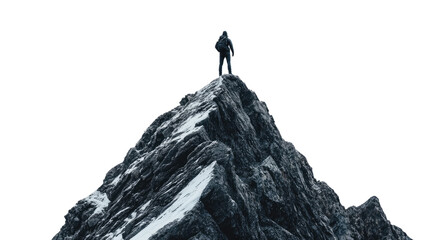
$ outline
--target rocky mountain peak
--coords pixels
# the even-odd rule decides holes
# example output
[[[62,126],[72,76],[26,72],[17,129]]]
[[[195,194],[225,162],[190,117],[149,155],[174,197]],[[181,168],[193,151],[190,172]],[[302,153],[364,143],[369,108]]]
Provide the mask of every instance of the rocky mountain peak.
[[[123,162],[111,169],[107,174],[102,184],[94,193],[78,202],[65,216],[66,222],[53,240],[77,239],[120,240],[167,239],[324,239],[410,239],[401,229],[389,223],[377,198],[373,197],[359,207],[343,208],[336,193],[325,183],[316,180],[304,156],[297,151],[292,144],[283,140],[266,105],[235,75],[223,75],[195,93],[186,95],[180,102],[179,106],[160,116],[151,124],[134,147],[129,150]]]

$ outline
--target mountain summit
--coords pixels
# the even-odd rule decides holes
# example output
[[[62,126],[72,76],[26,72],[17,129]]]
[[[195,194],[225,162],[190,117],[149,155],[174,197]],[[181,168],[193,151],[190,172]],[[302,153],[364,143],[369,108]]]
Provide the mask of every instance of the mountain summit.
[[[267,239],[328,239],[351,240],[410,239],[401,229],[389,223],[377,198],[373,197],[359,207],[343,208],[336,193],[325,183],[316,180],[305,157],[296,150],[292,144],[283,140],[266,105],[235,75],[223,75],[195,93],[186,95],[180,102],[179,106],[160,116],[152,123],[135,146],[129,150],[123,162],[111,169],[98,189],[88,197],[81,200],[65,216],[66,222],[53,240],[129,240],[160,239],[216,240],[231,239],[260,240]]]

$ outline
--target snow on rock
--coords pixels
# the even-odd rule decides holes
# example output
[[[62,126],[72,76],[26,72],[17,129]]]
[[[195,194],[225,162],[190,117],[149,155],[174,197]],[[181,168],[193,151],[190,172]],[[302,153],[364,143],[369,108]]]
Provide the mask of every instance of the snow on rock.
[[[137,169],[138,169],[137,165],[143,161],[145,160],[146,154],[144,155],[136,160],[136,161],[133,162],[125,172],[125,174],[127,174],[131,173]]]
[[[110,202],[110,201],[107,196],[106,193],[103,193],[99,191],[95,191],[95,192],[88,196],[85,200],[95,206],[96,208],[92,214],[92,215],[100,213],[107,207]]]
[[[144,211],[150,203],[152,201],[149,201],[137,209],[133,212],[132,212],[130,216],[124,220],[124,224],[118,229],[113,233],[109,233],[107,236],[106,240],[123,240],[122,233],[127,225],[131,222],[140,214],[144,212]]]
[[[186,121],[182,121],[184,122],[176,128],[171,137],[170,141],[182,141],[186,136],[190,134],[198,131],[202,127],[196,127],[196,125],[208,117],[210,112],[214,111],[217,107],[213,100],[215,97],[217,92],[221,91],[222,81],[222,76],[212,81],[211,83],[195,93],[195,94],[190,102],[170,120],[163,123],[160,127],[161,130],[167,127],[172,123],[178,120],[186,118]]]
[[[107,236],[106,240],[123,240],[123,238],[121,234],[117,235],[115,235],[111,233],[109,234],[105,236]]]
[[[210,82],[207,86],[192,94],[188,94],[180,101],[180,105],[157,118],[144,133],[134,148],[130,150],[122,163],[110,170],[98,191],[78,203],[65,216],[66,223],[52,240],[116,240],[169,239],[226,239],[249,240],[267,239],[274,240],[289,239],[293,240],[302,239],[324,240],[329,239],[374,239],[407,240],[411,239],[401,229],[391,225],[376,198],[372,198],[366,203],[358,207],[345,208],[334,191],[325,183],[315,179],[311,167],[304,156],[297,151],[293,145],[282,138],[265,104],[236,76],[228,74]],[[214,166],[219,163],[219,170],[214,181]],[[210,194],[201,197],[210,182]]]
[[[121,181],[122,175],[118,175],[109,185],[117,185],[115,184],[119,183],[120,179]]]
[[[182,219],[188,211],[192,210],[199,200],[204,190],[212,178],[212,174],[216,160],[210,164],[210,165],[206,167],[183,189],[178,193],[174,199],[172,204],[162,213],[153,221],[137,234],[129,240],[144,240],[148,239],[158,231],[166,225],[175,221]]]
[[[199,130],[202,127],[195,127],[197,123],[198,123],[207,118],[209,114],[213,109],[212,107],[211,109],[207,110],[207,111],[196,114],[190,117],[176,130],[175,134],[177,134],[177,135],[173,140],[181,141],[182,140],[188,135]]]
[[[131,164],[127,170],[122,174],[120,174],[113,179],[109,184],[109,185],[114,186],[116,185],[122,180],[123,176],[131,173],[138,169],[138,167],[137,165],[143,161],[144,161],[147,154],[145,154],[139,158]]]

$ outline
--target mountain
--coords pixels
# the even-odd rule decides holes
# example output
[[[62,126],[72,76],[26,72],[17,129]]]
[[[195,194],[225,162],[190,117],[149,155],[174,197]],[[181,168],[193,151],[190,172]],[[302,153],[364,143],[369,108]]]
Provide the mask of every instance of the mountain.
[[[401,229],[389,223],[377,198],[373,197],[360,206],[346,209],[341,204],[337,195],[326,183],[316,180],[306,159],[292,144],[283,140],[265,103],[258,100],[257,96],[235,75],[223,75],[195,93],[186,95],[180,102],[179,106],[160,116],[152,123],[135,146],[129,150],[123,162],[111,169],[98,189],[88,197],[81,200],[65,216],[66,222],[53,240],[92,239],[103,240],[183,239],[200,240],[243,239],[247,240],[280,239],[328,239],[351,240],[410,239]]]

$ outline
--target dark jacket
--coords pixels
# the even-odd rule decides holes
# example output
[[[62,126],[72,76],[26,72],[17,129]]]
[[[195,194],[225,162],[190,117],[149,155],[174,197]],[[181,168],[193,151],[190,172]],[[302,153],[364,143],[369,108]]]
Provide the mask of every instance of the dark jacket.
[[[227,38],[227,42],[228,50],[226,52],[222,51],[221,52],[221,53],[225,53],[229,52],[230,49],[232,53],[233,56],[234,54],[234,50],[232,42],[228,37],[228,36],[224,34],[219,37],[219,41],[224,38]]]

